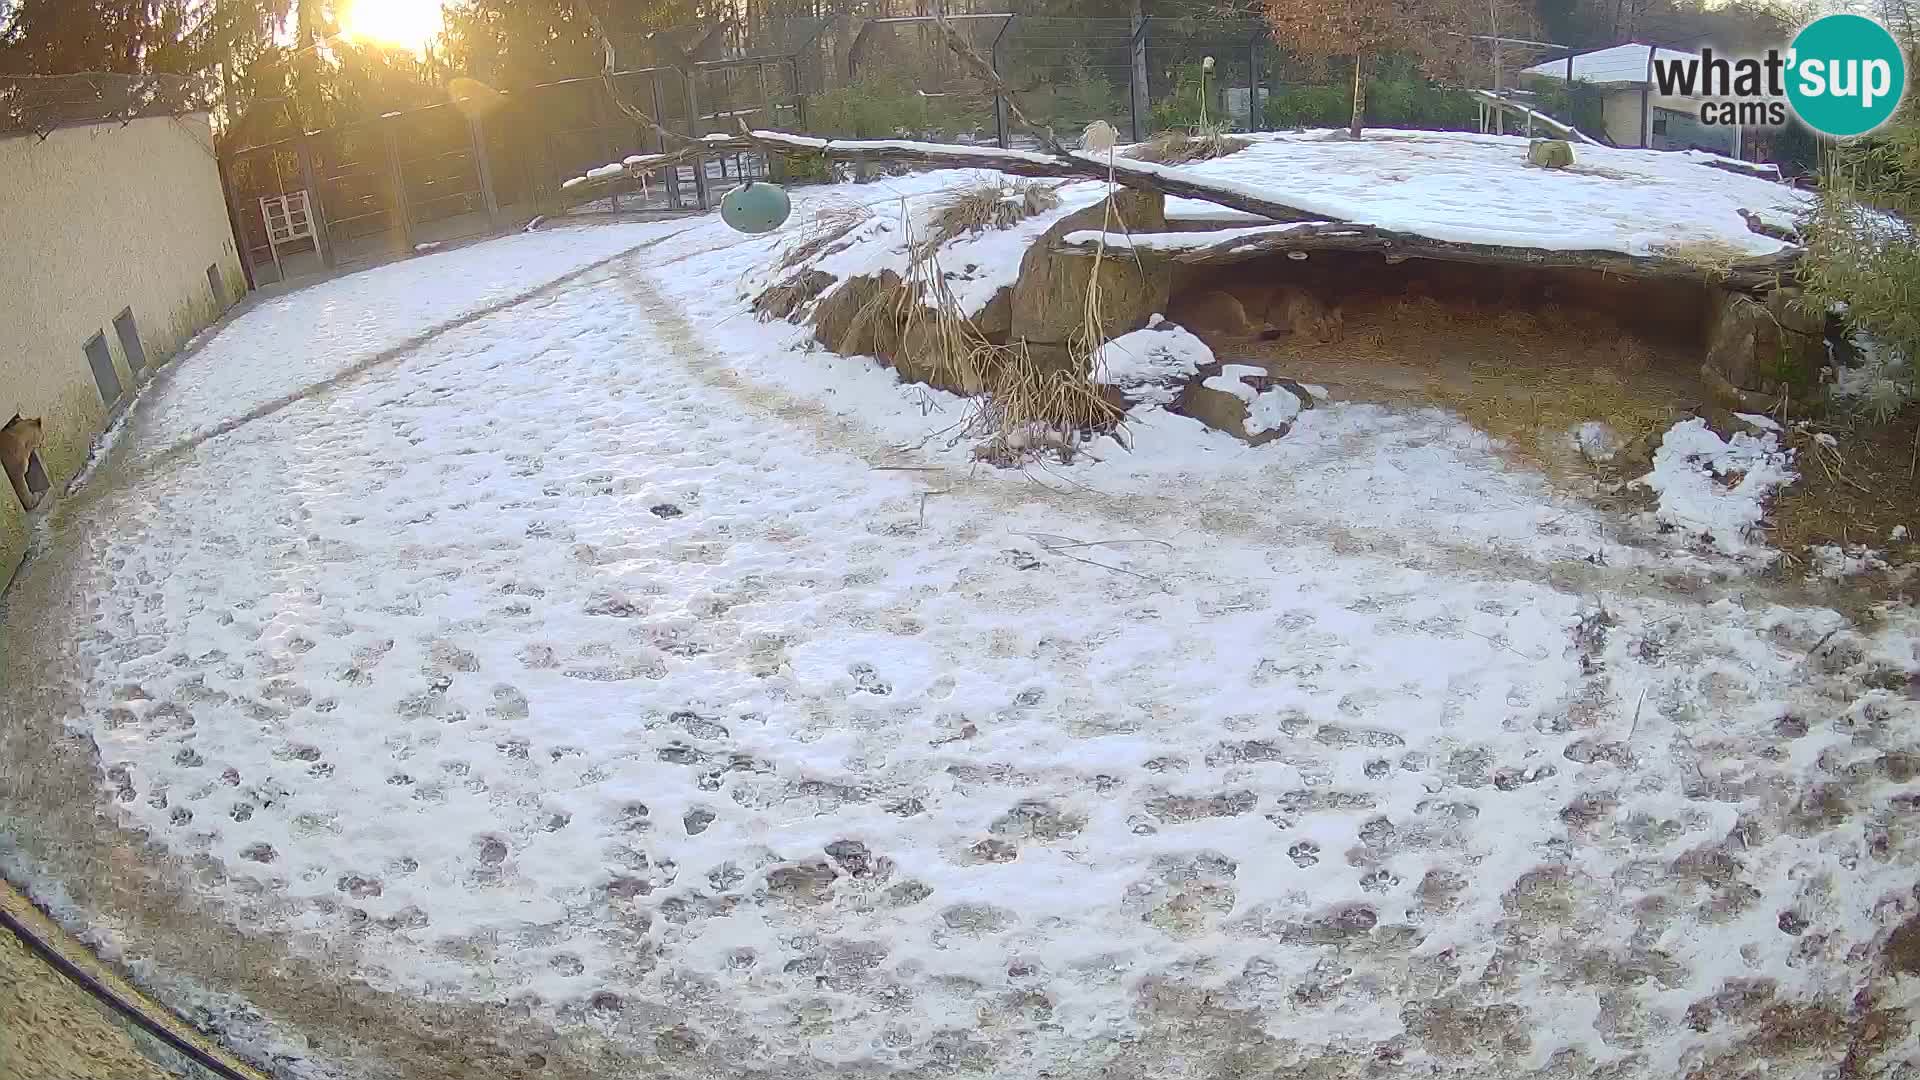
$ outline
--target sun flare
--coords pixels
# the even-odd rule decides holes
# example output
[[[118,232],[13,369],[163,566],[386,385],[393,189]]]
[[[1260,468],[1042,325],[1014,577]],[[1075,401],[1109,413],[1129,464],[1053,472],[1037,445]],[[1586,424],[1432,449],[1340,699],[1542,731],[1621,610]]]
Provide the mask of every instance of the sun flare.
[[[444,28],[442,0],[350,0],[338,15],[342,32],[348,39],[382,46],[422,51]]]

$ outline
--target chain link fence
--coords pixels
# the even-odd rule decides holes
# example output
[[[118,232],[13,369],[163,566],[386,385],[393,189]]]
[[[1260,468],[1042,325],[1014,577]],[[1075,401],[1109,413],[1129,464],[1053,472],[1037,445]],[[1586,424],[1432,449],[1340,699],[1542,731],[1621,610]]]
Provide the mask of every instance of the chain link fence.
[[[998,88],[955,55],[932,17],[762,19],[751,31],[733,23],[671,28],[619,42],[624,70],[609,78],[595,74],[504,92],[455,86],[456,100],[223,154],[223,168],[249,264],[269,279],[372,261],[513,226],[562,205],[565,181],[629,157],[677,149],[686,140],[748,126],[843,138],[911,138],[980,145],[1033,146],[1035,139],[1015,126]],[[1346,123],[1352,86],[1274,46],[1264,22],[1244,19],[1027,16],[1009,12],[971,12],[947,17],[958,33],[990,65],[1032,118],[1070,141],[1091,121],[1105,120],[1136,141],[1168,129],[1207,125],[1245,132]],[[828,177],[795,175],[759,153],[738,153],[651,171],[636,187],[575,210],[677,212],[709,207],[725,185],[770,174],[794,182]],[[1380,71],[1369,92],[1369,124],[1475,128],[1477,107],[1464,93],[1436,88],[1410,69]],[[675,137],[671,146],[621,108],[623,100],[646,112]]]

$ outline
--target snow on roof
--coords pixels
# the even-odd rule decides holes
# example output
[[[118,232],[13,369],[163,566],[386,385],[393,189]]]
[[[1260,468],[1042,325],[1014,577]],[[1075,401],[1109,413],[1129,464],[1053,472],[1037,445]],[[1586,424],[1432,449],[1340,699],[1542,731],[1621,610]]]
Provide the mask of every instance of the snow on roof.
[[[1563,250],[1605,250],[1643,256],[1707,243],[1733,254],[1757,256],[1779,252],[1784,242],[1751,232],[1738,211],[1745,208],[1769,220],[1791,219],[1804,209],[1807,196],[1777,182],[1702,165],[1700,156],[1654,150],[1577,146],[1575,166],[1559,170],[1528,167],[1525,138],[1450,132],[1372,130],[1357,144],[1332,131],[1257,135],[1248,149],[1222,158],[1179,167],[1177,172],[1255,190],[1314,216],[1363,223],[1446,241]],[[1169,217],[1190,218],[1204,213],[1209,204],[1173,197],[1166,202]]]
[[[1649,53],[1661,60],[1698,59],[1697,54],[1643,44],[1631,43],[1578,55],[1573,58],[1573,77],[1575,81],[1622,85],[1639,85],[1649,81],[1650,62]],[[1523,70],[1525,74],[1565,80],[1567,76],[1567,63],[1565,58],[1534,65]]]

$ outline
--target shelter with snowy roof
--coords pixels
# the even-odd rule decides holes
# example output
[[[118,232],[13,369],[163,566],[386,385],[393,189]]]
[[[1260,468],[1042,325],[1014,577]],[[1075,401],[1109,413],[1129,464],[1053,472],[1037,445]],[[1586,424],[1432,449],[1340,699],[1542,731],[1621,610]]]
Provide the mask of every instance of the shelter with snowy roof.
[[[1702,98],[1660,92],[1655,75],[1655,62],[1699,60],[1698,54],[1641,43],[1630,43],[1545,62],[1523,69],[1522,74],[1534,80],[1583,83],[1596,87],[1602,95],[1604,131],[1588,133],[1603,136],[1615,146],[1653,149],[1700,150],[1736,157],[1740,156],[1741,130],[1738,126],[1702,124],[1700,117]]]

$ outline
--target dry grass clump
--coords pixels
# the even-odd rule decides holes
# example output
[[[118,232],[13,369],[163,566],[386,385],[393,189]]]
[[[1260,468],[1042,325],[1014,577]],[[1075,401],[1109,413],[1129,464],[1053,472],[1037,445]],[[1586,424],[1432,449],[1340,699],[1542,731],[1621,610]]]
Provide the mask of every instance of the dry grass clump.
[[[1022,341],[1003,346],[980,343],[967,359],[990,376],[989,390],[970,418],[972,433],[987,437],[975,450],[975,457],[1003,467],[1016,466],[1031,456],[1052,452],[1063,462],[1071,461],[1082,433],[1111,432],[1122,424],[1124,412],[1090,377],[1090,361],[1070,350],[1065,364],[1047,361]]]
[[[958,427],[964,437],[982,439],[975,457],[1010,468],[1042,453],[1055,452],[1063,462],[1071,459],[1083,434],[1116,430],[1125,413],[1094,380],[1093,358],[1106,340],[1103,333],[1081,334],[1063,349],[1037,349],[1022,340],[1000,345],[990,341],[962,311],[947,285],[938,257],[938,244],[930,241],[911,248],[919,253],[910,265],[907,288],[892,292],[893,315],[900,327],[900,346],[910,363],[931,373],[930,381],[974,396],[974,405]],[[875,311],[871,317],[884,320],[885,311]]]
[[[1673,403],[1604,369],[1529,363],[1521,365],[1470,364],[1471,390],[1436,382],[1428,392],[1439,403],[1460,413],[1471,425],[1504,442],[1515,452],[1552,472],[1563,472],[1578,462],[1568,441],[1570,432],[1586,421],[1601,421],[1611,426],[1626,446],[1645,441],[1672,425],[1678,412]]]
[[[836,280],[832,275],[813,269],[810,265],[819,257],[843,249],[852,243],[850,235],[873,217],[873,210],[863,203],[835,202],[818,208],[798,227],[794,238],[780,255],[776,273],[784,275],[753,298],[750,306],[763,321],[779,318],[796,319],[805,308]]]
[[[984,183],[960,191],[943,200],[934,210],[929,222],[929,233],[915,253],[923,255],[935,250],[960,236],[1010,228],[1022,221],[1056,208],[1060,201],[1055,187],[1039,182]]]
[[[1169,129],[1125,151],[1124,156],[1146,162],[1169,165],[1216,159],[1244,150],[1251,145],[1250,141],[1230,134],[1221,125],[1186,129]]]
[[[817,209],[796,232],[795,240],[782,254],[779,264],[782,270],[790,270],[808,263],[826,253],[873,217],[873,210],[865,204],[849,202],[835,202]]]
[[[1729,273],[1735,263],[1746,256],[1745,252],[1724,241],[1709,239],[1662,246],[1658,250],[1658,254],[1698,267],[1711,277],[1724,277]]]

